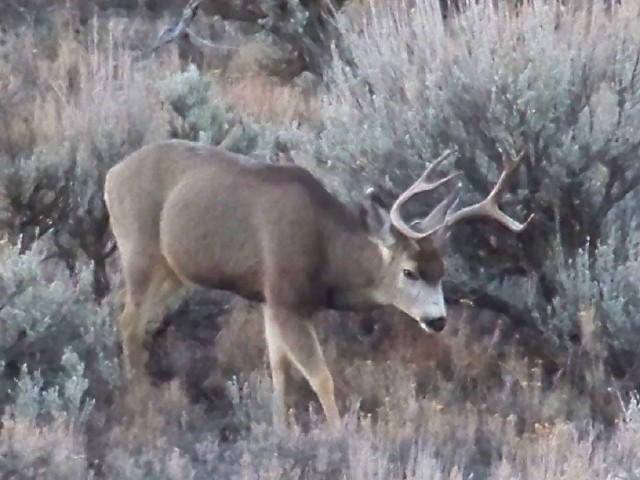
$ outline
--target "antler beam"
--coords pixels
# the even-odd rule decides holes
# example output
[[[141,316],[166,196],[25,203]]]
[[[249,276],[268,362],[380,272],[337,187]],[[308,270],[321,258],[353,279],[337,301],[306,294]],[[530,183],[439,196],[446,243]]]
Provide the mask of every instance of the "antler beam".
[[[499,209],[499,204],[504,196],[509,179],[520,163],[526,151],[522,150],[520,154],[514,159],[508,157],[506,153],[502,153],[503,170],[497,182],[491,192],[483,201],[460,210],[455,213],[448,218],[445,223],[448,226],[465,219],[474,218],[487,217],[497,221],[512,232],[518,233],[524,230],[528,225],[534,216],[532,213],[524,223],[520,223],[507,215]]]
[[[408,238],[418,240],[429,236],[444,227],[449,227],[455,223],[463,220],[486,217],[496,221],[511,231],[517,233],[523,231],[528,225],[534,216],[532,213],[525,222],[521,223],[510,217],[499,209],[499,204],[504,196],[509,179],[520,163],[524,155],[524,150],[514,159],[509,157],[503,151],[502,156],[503,170],[497,182],[487,197],[479,203],[463,208],[452,214],[447,214],[443,221],[426,230],[418,231],[407,224],[400,212],[403,205],[414,196],[419,193],[432,190],[448,182],[460,174],[455,173],[435,182],[429,182],[428,178],[432,171],[440,165],[454,153],[448,150],[428,166],[421,176],[404,192],[398,198],[391,208],[390,215],[391,221],[395,228]],[[444,205],[448,207],[454,203],[449,197],[433,210],[439,209]],[[428,224],[429,222],[421,221],[413,224]]]
[[[447,150],[437,159],[428,166],[423,173],[406,191],[402,193],[394,203],[390,211],[390,219],[395,228],[408,238],[416,239],[425,238],[425,234],[415,230],[404,221],[400,211],[403,205],[410,199],[417,194],[435,189],[461,174],[455,173],[435,182],[428,182],[427,180],[432,171],[440,165],[455,152]]]

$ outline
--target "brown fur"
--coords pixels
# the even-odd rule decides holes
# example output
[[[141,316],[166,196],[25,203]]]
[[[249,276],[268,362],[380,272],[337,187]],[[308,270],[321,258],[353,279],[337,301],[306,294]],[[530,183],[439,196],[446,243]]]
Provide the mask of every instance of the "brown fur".
[[[105,185],[105,199],[123,264],[126,293],[125,306],[120,323],[126,355],[137,381],[141,381],[147,356],[143,341],[157,330],[169,298],[186,284],[195,284],[210,288],[230,290],[244,297],[264,303],[265,329],[275,390],[275,413],[280,422],[284,420],[284,363],[292,363],[304,374],[316,392],[332,425],[339,425],[339,418],[333,392],[333,381],[308,318],[325,307],[349,310],[365,308],[378,304],[372,293],[382,279],[385,262],[379,246],[356,216],[329,193],[308,171],[296,166],[262,165],[219,148],[184,141],[172,140],[147,146],[130,155],[108,172]],[[434,245],[425,238],[419,247],[415,242],[399,242],[392,254],[411,252],[425,278],[436,280],[442,275],[442,262]]]
[[[410,257],[419,265],[418,272],[421,278],[426,281],[433,283],[443,277],[444,273],[444,262],[440,252],[432,239],[428,237],[417,242],[417,247],[414,252]]]

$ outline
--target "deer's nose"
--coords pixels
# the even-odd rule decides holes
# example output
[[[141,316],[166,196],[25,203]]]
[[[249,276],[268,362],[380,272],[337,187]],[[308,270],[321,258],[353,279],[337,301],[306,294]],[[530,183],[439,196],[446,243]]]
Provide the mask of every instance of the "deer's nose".
[[[429,328],[435,332],[440,332],[445,328],[446,324],[446,317],[442,316],[441,317],[433,318],[426,319],[422,320]]]

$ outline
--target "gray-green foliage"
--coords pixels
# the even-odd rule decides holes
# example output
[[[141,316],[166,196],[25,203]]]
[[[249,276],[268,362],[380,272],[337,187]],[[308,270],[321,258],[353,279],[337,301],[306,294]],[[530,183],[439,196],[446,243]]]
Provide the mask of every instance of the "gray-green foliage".
[[[213,79],[206,73],[201,72],[191,63],[185,71],[177,73],[164,81],[160,87],[163,96],[176,112],[184,121],[188,130],[186,134],[193,139],[209,144],[221,146],[231,151],[243,154],[248,154],[265,159],[271,155],[275,146],[275,136],[266,125],[260,125],[236,112],[228,106],[221,91]]]
[[[637,240],[627,240],[628,255],[622,260],[616,256],[614,245],[619,236],[614,232],[596,249],[594,262],[590,262],[587,246],[579,250],[577,254],[571,258],[563,258],[559,254],[548,266],[548,271],[553,272],[560,288],[559,295],[553,301],[554,327],[561,327],[565,334],[570,332],[572,325],[580,314],[592,307],[599,307],[598,312],[605,322],[609,335],[609,340],[614,348],[630,351],[635,351],[637,344],[637,330],[640,319],[640,246]]]
[[[62,372],[59,381],[60,385],[46,387],[39,369],[30,375],[26,364],[22,365],[20,375],[16,382],[16,387],[9,392],[15,395],[15,403],[7,408],[8,414],[15,418],[24,418],[39,419],[45,416],[57,416],[61,413],[66,413],[71,425],[81,425],[86,422],[96,400],[87,397],[88,381],[84,376],[84,364],[71,349],[66,349],[61,360]]]
[[[454,240],[456,256],[451,281],[457,293],[482,300],[485,306],[504,308],[520,317],[540,317],[544,326],[558,312],[577,311],[585,305],[566,306],[566,302],[596,300],[619,272],[632,270],[637,249],[628,242],[635,213],[633,208],[640,179],[640,31],[637,27],[638,4],[626,4],[608,10],[599,2],[589,9],[572,9],[540,0],[524,6],[517,17],[489,2],[471,3],[449,21],[442,21],[436,0],[413,4],[373,2],[373,8],[350,19],[344,14],[339,20],[344,42],[330,69],[322,110],[325,127],[299,156],[301,162],[308,156],[341,178],[343,196],[358,200],[367,184],[375,183],[397,193],[445,148],[455,148],[459,156],[444,169],[463,171],[463,205],[484,197],[499,175],[501,150],[513,155],[524,149],[523,163],[501,208],[520,221],[532,212],[538,216],[526,233],[517,237],[489,225],[459,226],[460,241]],[[576,285],[559,276],[554,262],[559,258],[577,258],[585,245],[589,280]],[[600,302],[611,322],[629,322],[629,332],[638,321],[632,311],[610,299]],[[614,257],[603,262],[605,233],[621,231]],[[571,289],[588,288],[579,295],[566,294]],[[627,311],[621,321],[619,311]]]
[[[451,24],[444,25],[438,15],[437,2],[427,0],[412,7],[385,6],[372,13],[362,34],[359,20],[343,24],[345,42],[353,62],[334,61],[328,83],[331,91],[325,100],[323,112],[328,125],[315,146],[322,157],[331,157],[334,163],[370,176],[389,176],[390,187],[406,183],[408,174],[414,173],[446,147],[456,147],[461,156],[457,164],[471,178],[495,171],[496,142],[503,142],[515,149],[529,148],[530,161],[551,184],[544,183],[544,195],[557,194],[568,174],[581,173],[596,192],[593,202],[601,198],[607,169],[614,160],[632,158],[639,143],[640,73],[636,68],[640,38],[631,14],[609,21],[601,10],[594,7],[593,26],[589,15],[561,13],[552,5],[541,2],[512,22],[486,5],[471,6]]]
[[[103,401],[106,395],[120,384],[121,376],[118,355],[118,339],[114,321],[114,307],[109,300],[99,304],[95,302],[91,287],[91,274],[88,268],[82,266],[72,279],[65,268],[47,259],[47,248],[41,240],[31,249],[21,255],[16,247],[7,248],[3,253],[0,271],[0,300],[2,320],[2,336],[0,340],[0,352],[3,369],[0,379],[2,386],[2,404],[13,403],[17,414],[35,417],[64,411],[77,421],[85,421],[94,401]]]

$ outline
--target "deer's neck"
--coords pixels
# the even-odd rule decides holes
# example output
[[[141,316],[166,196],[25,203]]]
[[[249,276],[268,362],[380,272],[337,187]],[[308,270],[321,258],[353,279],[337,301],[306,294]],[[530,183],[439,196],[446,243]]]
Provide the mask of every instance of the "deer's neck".
[[[378,306],[373,294],[383,267],[384,261],[382,253],[379,247],[365,232],[356,234],[351,232],[335,236],[333,242],[330,246],[329,262],[330,266],[328,296],[327,302],[330,308],[338,310],[360,310],[372,308]]]

